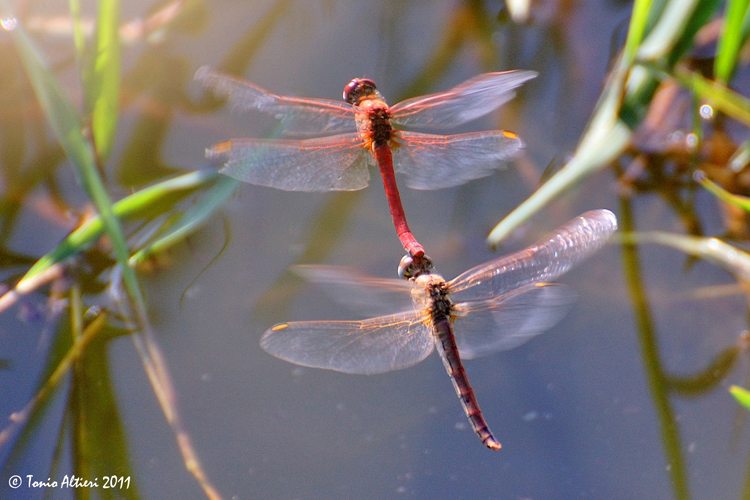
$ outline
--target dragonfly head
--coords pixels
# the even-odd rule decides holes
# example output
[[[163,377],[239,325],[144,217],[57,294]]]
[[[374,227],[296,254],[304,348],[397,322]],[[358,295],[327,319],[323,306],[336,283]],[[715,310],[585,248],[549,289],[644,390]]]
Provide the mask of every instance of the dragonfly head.
[[[428,256],[424,255],[418,258],[407,255],[401,259],[398,270],[398,274],[400,278],[409,280],[410,279],[415,279],[423,274],[430,274],[434,268],[431,260]]]
[[[365,99],[372,98],[381,98],[375,84],[372,80],[364,78],[359,79],[355,78],[344,87],[343,95],[343,99],[350,104],[357,106]]]

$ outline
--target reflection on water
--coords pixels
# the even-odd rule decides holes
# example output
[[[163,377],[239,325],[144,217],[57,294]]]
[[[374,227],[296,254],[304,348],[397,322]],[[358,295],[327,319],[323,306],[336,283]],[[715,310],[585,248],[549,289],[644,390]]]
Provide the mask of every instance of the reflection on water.
[[[517,131],[527,144],[526,154],[509,169],[461,187],[438,191],[400,191],[411,228],[447,277],[497,256],[484,243],[490,228],[534,191],[545,164],[572,151],[597,101],[619,27],[630,8],[609,3],[533,5],[529,23],[515,26],[487,2],[282,2],[166,2],[157,7],[137,1],[123,5],[121,107],[112,155],[98,166],[113,200],[130,200],[116,207],[132,250],[144,250],[137,270],[147,297],[148,317],[175,391],[154,392],[154,381],[127,332],[132,318],[112,300],[112,241],[98,236],[87,195],[78,187],[65,153],[52,136],[7,31],[0,35],[0,162],[2,169],[0,236],[4,283],[13,286],[35,261],[78,228],[69,244],[89,238],[86,251],[53,268],[30,293],[12,295],[0,317],[0,413],[15,419],[0,437],[2,498],[43,498],[44,489],[10,489],[9,477],[62,478],[67,474],[133,477],[123,498],[194,498],[215,487],[221,498],[533,498],[736,498],[745,492],[745,416],[725,390],[731,382],[748,387],[745,355],[736,345],[746,325],[747,296],[741,291],[713,294],[719,286],[736,282],[721,268],[659,245],[610,246],[563,280],[580,295],[569,316],[546,335],[516,350],[467,363],[468,374],[504,449],[493,455],[475,442],[436,357],[407,370],[366,377],[295,367],[268,356],[258,344],[261,333],[277,321],[340,318],[338,307],[287,271],[292,263],[322,263],[351,266],[377,276],[394,277],[401,254],[378,174],[364,191],[330,194],[291,193],[217,180],[203,156],[205,147],[230,137],[262,137],[274,134],[274,119],[236,113],[199,90],[192,80],[195,70],[205,64],[243,76],[277,93],[337,99],[351,77],[371,77],[391,102],[448,88],[480,72],[519,68],[540,73],[500,112],[461,131],[500,128]],[[595,175],[552,204],[504,245],[503,253],[524,246],[581,211],[610,207],[633,229],[745,238],[745,212],[723,207],[691,180],[696,166],[731,193],[748,194],[745,171],[724,169],[746,130],[715,114],[696,127],[684,90],[663,85],[628,150],[609,171]],[[76,58],[66,1],[44,11],[17,12],[79,113],[88,107],[77,73],[88,61]],[[179,441],[164,408],[175,410],[202,467],[186,472],[184,439]],[[95,13],[83,11],[80,35],[89,36]],[[151,193],[148,203],[141,188],[167,182]],[[54,497],[71,498],[71,491],[54,490]],[[689,133],[702,140],[692,148]],[[170,231],[185,226],[188,236]],[[203,491],[196,478],[206,475]]]

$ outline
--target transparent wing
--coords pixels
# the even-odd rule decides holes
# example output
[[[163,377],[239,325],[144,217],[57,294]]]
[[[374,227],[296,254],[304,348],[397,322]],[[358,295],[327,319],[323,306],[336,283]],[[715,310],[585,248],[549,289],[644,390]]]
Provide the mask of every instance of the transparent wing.
[[[370,177],[368,166],[371,156],[364,149],[357,133],[352,133],[316,139],[302,140],[254,139],[236,139],[215,145],[206,152],[207,158],[222,158],[226,163],[221,173],[245,182],[290,191],[304,191],[308,192],[337,190],[342,191],[362,189],[368,185]]]
[[[587,258],[604,245],[617,228],[616,216],[608,210],[595,210],[584,213],[560,227],[550,236],[525,249],[510,255],[493,260],[466,271],[448,283],[452,299],[456,302],[496,297],[516,288],[535,282],[554,280],[575,265]]]
[[[413,189],[439,189],[461,185],[472,180],[487,176],[505,165],[511,159],[517,156],[524,143],[514,134],[502,131],[488,131],[447,136],[407,132],[398,132],[399,147],[393,148],[394,170],[406,175],[406,184]]]
[[[405,100],[390,107],[392,124],[408,127],[421,127],[429,129],[442,129],[451,128],[473,120],[492,112],[515,96],[514,89],[538,75],[534,71],[509,71],[505,72],[482,74],[470,79],[454,88],[445,92],[426,95]]]
[[[318,265],[302,265],[291,268],[293,272],[311,282],[323,285],[321,289],[338,303],[343,305],[365,316],[374,316],[392,313],[396,311],[412,310],[412,291],[414,287],[414,282],[400,279],[389,279],[372,276],[352,268]]]
[[[432,352],[434,345],[427,313],[408,312],[389,316],[384,316],[361,321],[323,321],[293,322],[277,325],[265,332],[260,343],[262,348],[276,357],[302,366],[329,369],[346,373],[365,374],[376,374],[406,368],[420,362]]]
[[[472,359],[500,351],[512,349],[519,346],[552,327],[562,319],[575,299],[575,292],[561,284],[536,283],[527,285],[492,299],[457,304],[453,307],[457,317],[454,327],[454,331],[461,358]]]
[[[282,133],[289,135],[322,135],[356,131],[354,118],[357,112],[349,103],[325,99],[288,97],[274,94],[245,80],[218,72],[204,65],[195,73],[195,80],[218,95],[227,98],[232,105],[243,109],[256,110],[272,115],[281,121]]]

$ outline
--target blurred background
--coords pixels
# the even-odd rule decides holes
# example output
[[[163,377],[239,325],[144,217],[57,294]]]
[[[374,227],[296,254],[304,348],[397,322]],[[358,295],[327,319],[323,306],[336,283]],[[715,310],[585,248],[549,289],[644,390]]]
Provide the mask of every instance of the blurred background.
[[[748,412],[729,393],[730,384],[748,387],[746,257],[747,212],[723,202],[692,179],[696,169],[733,194],[748,195],[743,159],[748,121],[720,111],[686,82],[693,73],[711,78],[725,10],[715,2],[692,2],[691,18],[672,46],[649,59],[653,85],[635,101],[617,98],[636,111],[620,118],[632,130],[620,149],[592,155],[603,163],[582,173],[496,245],[488,245],[487,234],[547,179],[554,180],[579,157],[581,136],[604,127],[593,120],[622,63],[621,54],[632,29],[632,4],[613,0],[532,2],[526,15],[497,1],[217,1],[127,2],[120,5],[116,122],[108,136],[99,136],[86,69],[110,2],[82,5],[50,0],[16,2],[6,11],[0,38],[0,266],[6,293],[0,301],[0,415],[8,417],[0,434],[0,496],[7,498],[142,498],[417,499],[748,498]],[[299,367],[274,358],[259,348],[260,335],[277,322],[308,319],[342,319],[340,307],[288,271],[291,265],[320,263],[354,267],[380,277],[395,277],[401,251],[377,171],[366,190],[341,193],[295,193],[238,183],[219,177],[203,151],[223,139],[272,136],[276,121],[258,113],[239,112],[203,91],[192,76],[204,64],[241,76],[277,94],[337,99],[352,77],[371,77],[390,104],[421,94],[445,90],[481,72],[523,69],[538,71],[501,110],[456,131],[507,129],[519,134],[527,144],[522,156],[506,169],[460,187],[436,191],[400,190],[410,227],[446,279],[497,256],[522,248],[584,211],[605,207],[615,212],[625,233],[561,279],[579,298],[566,317],[549,332],[516,349],[467,363],[466,367],[484,415],[503,447],[497,454],[485,449],[473,434],[437,355],[407,370],[365,377]],[[150,186],[160,186],[158,203],[140,199],[137,208],[119,207],[127,248],[134,254],[176,227],[188,229],[166,247],[132,262],[146,306],[140,317],[110,233],[87,240],[63,240],[97,212],[88,182],[56,135],[51,107],[38,104],[45,74],[50,75],[79,116],[83,141],[94,139],[95,170],[112,202],[143,195]],[[82,478],[112,475],[132,478],[127,489],[27,488],[27,475],[42,482],[74,473]],[[63,241],[74,248],[27,292],[14,289],[24,274]],[[741,40],[730,84],[742,94],[748,83]],[[655,8],[645,26],[648,32],[669,11]],[[46,74],[29,70],[34,56],[46,61]],[[11,490],[8,480],[17,473],[25,485]],[[169,191],[188,177],[191,186]],[[746,34],[746,4],[739,23]]]

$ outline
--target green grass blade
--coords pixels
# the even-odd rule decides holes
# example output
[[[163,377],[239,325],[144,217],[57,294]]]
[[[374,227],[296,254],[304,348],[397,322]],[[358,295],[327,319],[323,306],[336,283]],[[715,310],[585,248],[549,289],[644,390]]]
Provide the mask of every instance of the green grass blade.
[[[736,206],[750,212],[750,198],[732,194],[725,190],[715,183],[709,180],[702,171],[696,171],[693,177],[694,180],[707,190],[726,203]]]
[[[152,256],[159,253],[189,235],[199,227],[221,207],[236,191],[239,181],[222,175],[217,181],[214,186],[204,193],[198,201],[190,206],[165,234],[160,235],[156,240],[133,255],[130,260],[131,266],[135,266]]]
[[[634,60],[638,49],[644,36],[649,19],[654,3],[650,0],[636,0],[633,7],[627,38],[624,51],[624,58],[627,65],[631,65]]]
[[[513,231],[537,212],[546,206],[556,197],[579,182],[587,176],[617,158],[625,148],[631,135],[630,129],[623,123],[618,120],[607,123],[604,114],[600,114],[600,119],[595,118],[583,138],[572,159],[558,172],[520,205],[504,218],[488,235],[487,241],[490,246],[495,247]]]
[[[750,391],[735,385],[729,387],[729,391],[741,405],[745,406],[746,408],[750,410]]]
[[[717,80],[724,84],[728,83],[734,72],[738,58],[740,49],[743,43],[743,35],[742,30],[743,24],[748,14],[748,7],[750,4],[750,0],[728,0],[726,7],[722,32],[718,41],[716,58],[714,62],[714,75]]]
[[[174,202],[198,189],[202,188],[223,177],[214,170],[205,170],[189,173],[143,189],[117,202],[113,207],[113,212],[118,218],[126,220],[143,214],[167,203]],[[55,249],[38,260],[17,284],[16,288],[22,289],[39,275],[54,265],[79,252],[95,242],[102,234],[104,230],[104,224],[101,216],[97,215],[88,220],[64,239]]]
[[[637,57],[642,60],[655,60],[663,57],[672,49],[681,37],[696,7],[698,0],[669,0],[657,23],[637,50]]]
[[[103,161],[109,157],[115,138],[118,120],[120,76],[119,0],[101,0],[99,6],[94,52],[88,65],[83,79],[85,91],[91,116],[91,126],[98,157]]]
[[[700,97],[708,101],[718,110],[750,127],[750,100],[718,82],[710,80],[695,72],[682,68],[675,68],[675,70],[671,75],[682,85],[693,92]]]

